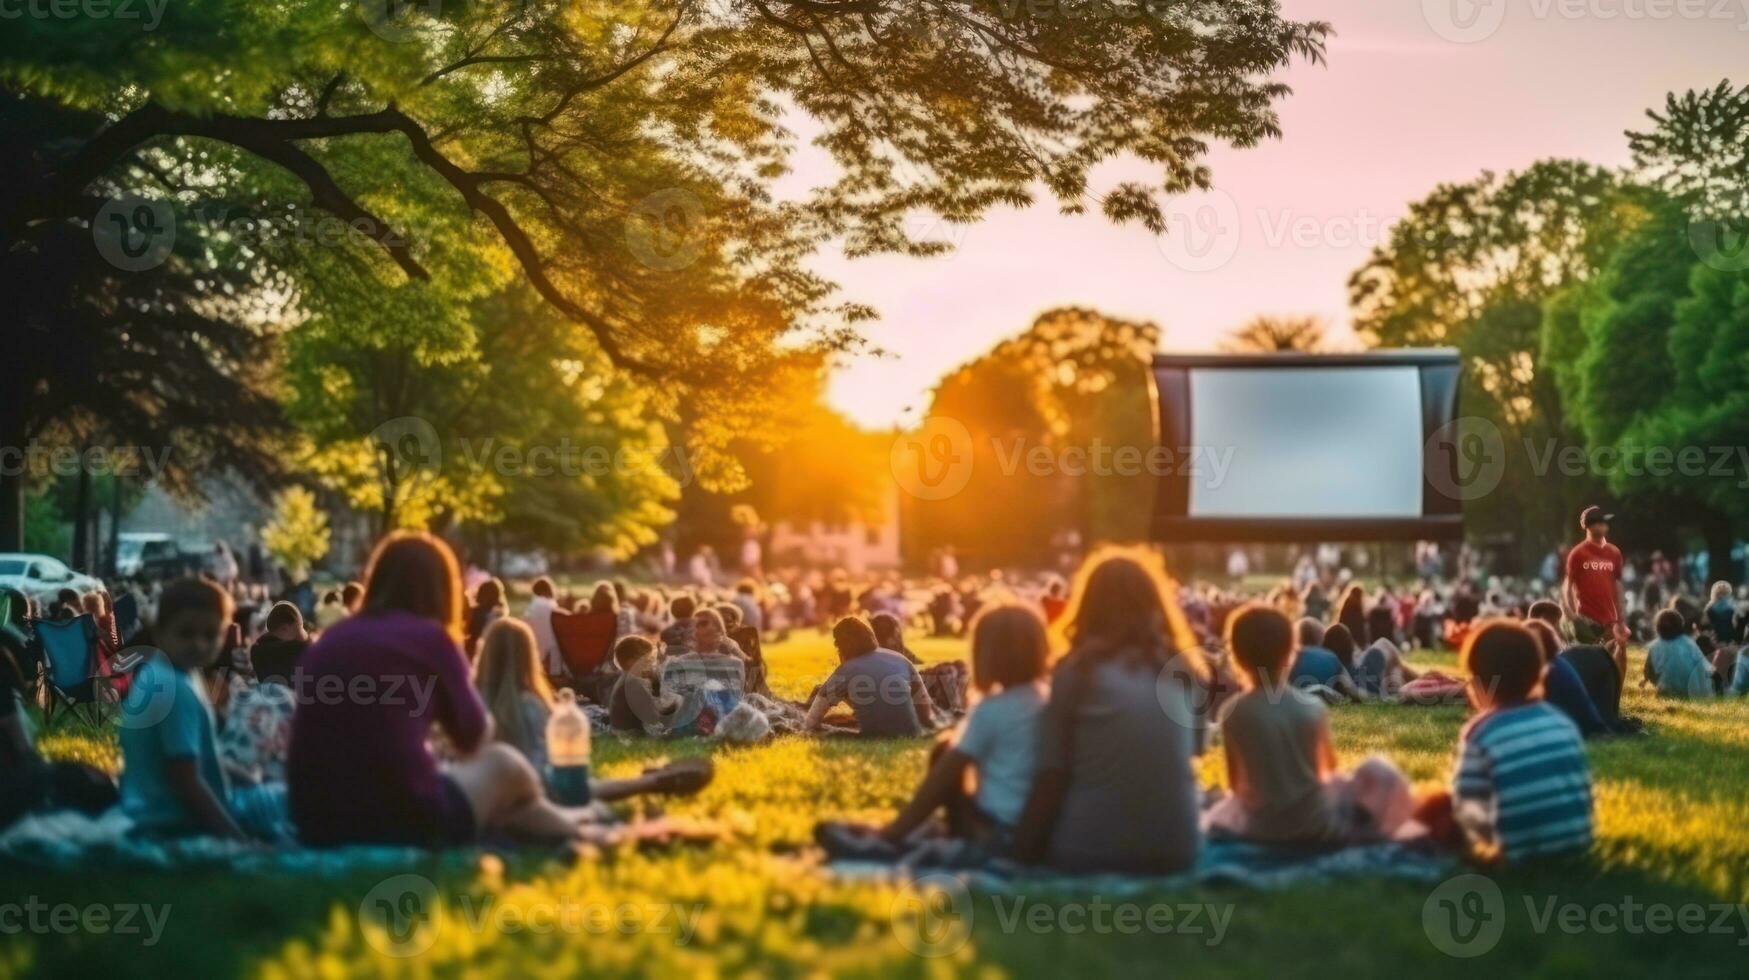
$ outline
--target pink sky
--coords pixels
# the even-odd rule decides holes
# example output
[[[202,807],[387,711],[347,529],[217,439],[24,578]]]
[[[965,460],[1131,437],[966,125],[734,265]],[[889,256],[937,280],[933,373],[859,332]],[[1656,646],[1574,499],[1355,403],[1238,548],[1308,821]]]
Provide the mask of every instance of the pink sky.
[[[927,410],[929,391],[943,373],[1025,328],[1038,313],[1057,305],[1080,305],[1161,324],[1168,349],[1209,349],[1231,329],[1257,313],[1314,313],[1331,321],[1338,341],[1351,342],[1344,283],[1393,221],[1439,182],[1469,180],[1485,169],[1512,170],[1546,157],[1572,157],[1615,166],[1628,162],[1623,130],[1638,127],[1669,91],[1749,81],[1749,0],[1281,0],[1287,17],[1331,22],[1336,30],[1326,67],[1296,66],[1282,76],[1296,91],[1280,106],[1284,138],[1249,150],[1215,149],[1210,159],[1219,195],[1182,201],[1173,207],[1196,230],[1157,240],[1138,226],[1116,227],[1096,216],[1063,217],[1047,202],[1025,211],[999,210],[978,226],[929,232],[958,240],[955,253],[929,260],[888,257],[849,260],[827,249],[815,266],[842,284],[848,297],[873,303],[884,315],[866,333],[890,358],[858,357],[836,371],[829,392],[834,405],[869,427],[914,422]],[[795,179],[817,183],[827,171],[819,153],[809,148],[798,158]],[[1462,43],[1443,37],[1435,22],[1449,32],[1468,29],[1480,39]],[[1140,172],[1134,164],[1110,164],[1108,181]]]

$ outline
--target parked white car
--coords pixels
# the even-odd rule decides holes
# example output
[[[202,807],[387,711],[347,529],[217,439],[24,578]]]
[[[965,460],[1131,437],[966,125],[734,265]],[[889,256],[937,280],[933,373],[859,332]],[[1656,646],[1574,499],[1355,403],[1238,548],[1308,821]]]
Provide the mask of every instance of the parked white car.
[[[83,593],[103,588],[102,582],[96,578],[73,571],[62,562],[47,555],[23,553],[0,553],[0,586],[16,589],[40,603],[53,600],[61,589],[72,589]]]

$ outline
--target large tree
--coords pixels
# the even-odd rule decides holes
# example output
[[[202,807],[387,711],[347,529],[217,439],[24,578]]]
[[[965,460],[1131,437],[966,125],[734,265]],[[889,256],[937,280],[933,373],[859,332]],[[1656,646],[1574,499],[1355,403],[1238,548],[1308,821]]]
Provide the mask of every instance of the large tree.
[[[184,229],[150,268],[128,268],[128,257],[95,240],[92,230],[71,222],[45,222],[0,235],[0,295],[4,295],[4,355],[0,360],[0,547],[14,551],[22,545],[23,486],[28,478],[74,477],[65,516],[74,524],[73,562],[94,568],[87,530],[94,505],[94,477],[152,478],[171,491],[195,496],[201,475],[217,470],[259,480],[279,471],[275,442],[283,427],[271,390],[276,287],[284,286],[246,263],[232,262],[232,247],[199,225]],[[12,191],[33,185],[64,151],[103,124],[101,118],[40,99],[0,93],[0,215],[5,215]],[[83,460],[72,467],[40,462],[72,451]],[[118,193],[106,177],[89,185],[92,196]]]
[[[1749,475],[1739,451],[1749,440],[1743,392],[1749,389],[1749,371],[1742,358],[1749,332],[1749,254],[1742,239],[1729,240],[1738,202],[1749,200],[1749,170],[1742,169],[1749,91],[1723,84],[1711,90],[1669,96],[1664,112],[1649,112],[1652,128],[1628,134],[1639,174],[1659,190],[1648,196],[1648,217],[1613,253],[1602,274],[1548,304],[1544,352],[1564,365],[1557,373],[1563,401],[1593,453],[1607,452],[1609,489],[1632,498],[1646,535],[1665,547],[1683,547],[1678,530],[1697,532],[1705,539],[1715,575],[1728,576],[1732,543],[1749,520],[1744,489]]]
[[[1321,318],[1312,315],[1290,316],[1260,315],[1230,332],[1220,345],[1221,349],[1233,353],[1309,353],[1328,349],[1327,325]]]
[[[1050,557],[1055,538],[1064,531],[1078,532],[1084,544],[1145,539],[1156,480],[1149,470],[1154,439],[1148,364],[1162,337],[1158,326],[1110,317],[1085,308],[1061,308],[1042,313],[1027,330],[947,375],[933,392],[930,415],[964,426],[970,445],[969,477],[964,490],[942,499],[917,501],[912,539],[922,552],[951,544],[979,563],[1038,563]]]
[[[1541,366],[1543,303],[1569,286],[1594,278],[1624,234],[1643,218],[1643,210],[1615,173],[1583,162],[1550,160],[1502,177],[1489,172],[1468,183],[1442,185],[1417,203],[1349,281],[1355,328],[1363,340],[1377,347],[1455,346],[1465,367],[1462,410],[1499,432],[1499,444],[1490,451],[1504,453],[1502,480],[1491,492],[1465,503],[1471,532],[1515,545],[1523,559],[1532,559],[1567,532],[1574,507],[1595,488],[1595,482],[1539,472],[1539,462],[1551,444],[1579,441],[1563,415],[1553,376]]]
[[[1211,140],[1245,146],[1279,133],[1274,104],[1288,91],[1272,76],[1292,58],[1321,59],[1326,26],[1283,20],[1275,2],[1185,4],[1117,18],[1105,6],[1045,9],[957,0],[681,0],[588,4],[300,5],[197,0],[171,5],[146,39],[126,20],[14,20],[0,38],[0,86],[89,114],[91,123],[0,190],[0,256],[50,234],[83,234],[108,197],[141,193],[168,205],[183,227],[206,202],[223,197],[270,223],[319,213],[348,223],[344,242],[248,243],[220,254],[241,265],[282,263],[295,279],[296,314],[387,320],[386,330],[423,314],[468,341],[462,305],[522,280],[591,341],[614,369],[642,373],[674,404],[801,347],[843,347],[868,308],[843,302],[802,264],[813,245],[838,236],[851,253],[940,251],[906,234],[919,210],[951,222],[973,222],[996,205],[1026,205],[1043,189],[1066,212],[1097,206],[1108,218],[1162,227],[1158,194],[1208,185],[1203,159]],[[787,169],[795,141],[789,120],[810,117],[839,172],[801,201],[775,201],[768,185]],[[1092,167],[1122,153],[1157,166],[1156,181],[1093,188]],[[17,537],[19,486],[0,483],[0,548]],[[46,380],[4,363],[0,390],[40,390]],[[0,444],[26,438],[15,413],[0,413]],[[357,281],[328,281],[343,262]]]

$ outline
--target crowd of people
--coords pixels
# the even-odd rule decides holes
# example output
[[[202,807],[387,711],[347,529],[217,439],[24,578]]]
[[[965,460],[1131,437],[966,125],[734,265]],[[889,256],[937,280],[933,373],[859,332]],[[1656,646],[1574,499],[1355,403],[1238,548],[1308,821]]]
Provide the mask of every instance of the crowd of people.
[[[823,826],[827,848],[900,845],[945,835],[997,854],[1072,871],[1176,871],[1191,865],[1205,839],[1226,837],[1305,847],[1413,839],[1492,862],[1583,851],[1592,839],[1591,783],[1583,739],[1643,732],[1621,708],[1634,632],[1619,551],[1607,541],[1608,515],[1590,508],[1555,599],[1507,583],[1405,590],[1315,579],[1248,596],[1231,585],[1170,584],[1155,552],[1108,548],[1088,557],[1072,581],[989,576],[911,586],[892,578],[858,583],[840,572],[801,582],[639,587],[605,580],[580,597],[537,578],[521,603],[501,580],[477,574],[468,589],[451,547],[432,535],[402,531],[381,541],[362,576],[301,605],[287,600],[239,610],[249,586],[208,576],[180,579],[141,595],[146,632],[125,639],[108,595],[70,596],[25,612],[93,618],[121,723],[122,778],[36,755],[21,706],[42,661],[26,635],[0,632],[0,824],[41,808],[118,806],[142,833],[346,844],[464,845],[486,838],[535,843],[574,842],[602,824],[603,810],[555,800],[547,731],[554,714],[582,701],[599,727],[632,735],[705,734],[739,714],[793,714],[795,733],[858,737],[940,736],[916,795],[883,827]],[[1745,620],[1737,595],[1722,583],[1701,603],[1678,591],[1654,611],[1642,682],[1673,699],[1749,693],[1749,657],[1737,657]],[[1470,705],[1474,713],[1457,738],[1450,785],[1418,796],[1392,760],[1373,756],[1345,770],[1328,720],[1332,705],[1361,700]],[[815,626],[829,632],[839,663],[804,700],[785,701],[770,692],[762,638]],[[713,778],[709,763],[686,763],[589,785],[591,800],[696,792]],[[924,665],[904,640],[909,626],[967,638],[965,664]],[[1410,665],[1413,650],[1450,644],[1460,651],[1457,675]],[[1197,757],[1218,747],[1226,762],[1226,789],[1202,786]],[[602,656],[578,657],[575,635],[600,638]],[[604,630],[578,635],[576,617],[592,617]]]

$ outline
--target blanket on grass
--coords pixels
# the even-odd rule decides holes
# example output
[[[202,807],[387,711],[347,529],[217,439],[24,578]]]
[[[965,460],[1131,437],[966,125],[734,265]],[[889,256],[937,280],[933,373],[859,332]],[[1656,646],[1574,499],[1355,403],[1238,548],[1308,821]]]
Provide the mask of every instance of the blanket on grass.
[[[53,871],[158,870],[227,870],[250,874],[268,872],[333,877],[371,869],[432,864],[433,852],[411,847],[371,846],[319,849],[292,846],[271,847],[207,836],[164,838],[134,832],[131,820],[116,808],[94,817],[70,809],[28,815],[0,834],[0,865]],[[435,857],[465,865],[475,859],[464,852],[453,852]]]
[[[549,850],[488,840],[475,846],[438,851],[395,845],[354,845],[330,848],[312,848],[293,843],[270,845],[225,840],[209,836],[161,837],[135,832],[131,820],[115,808],[94,818],[70,809],[27,815],[0,834],[0,867],[56,871],[165,871],[216,870],[247,874],[267,873],[335,877],[366,871],[403,868],[468,868],[484,853],[530,853],[574,861],[580,853],[570,845],[555,845]],[[603,823],[584,827],[583,846],[605,848],[703,844],[724,838],[729,831],[718,822],[674,817],[661,817],[621,823]]]
[[[1020,865],[1004,859],[989,859],[972,849],[958,850],[949,844],[936,853],[910,852],[905,863],[895,864],[864,860],[838,860],[828,865],[832,874],[845,880],[917,880],[949,875],[968,888],[1000,894],[1052,892],[1109,897],[1122,897],[1185,889],[1201,885],[1228,885],[1261,890],[1276,890],[1348,879],[1373,878],[1432,884],[1451,876],[1459,862],[1452,856],[1416,843],[1384,842],[1315,853],[1238,841],[1207,841],[1194,868],[1176,875],[1070,874]]]

